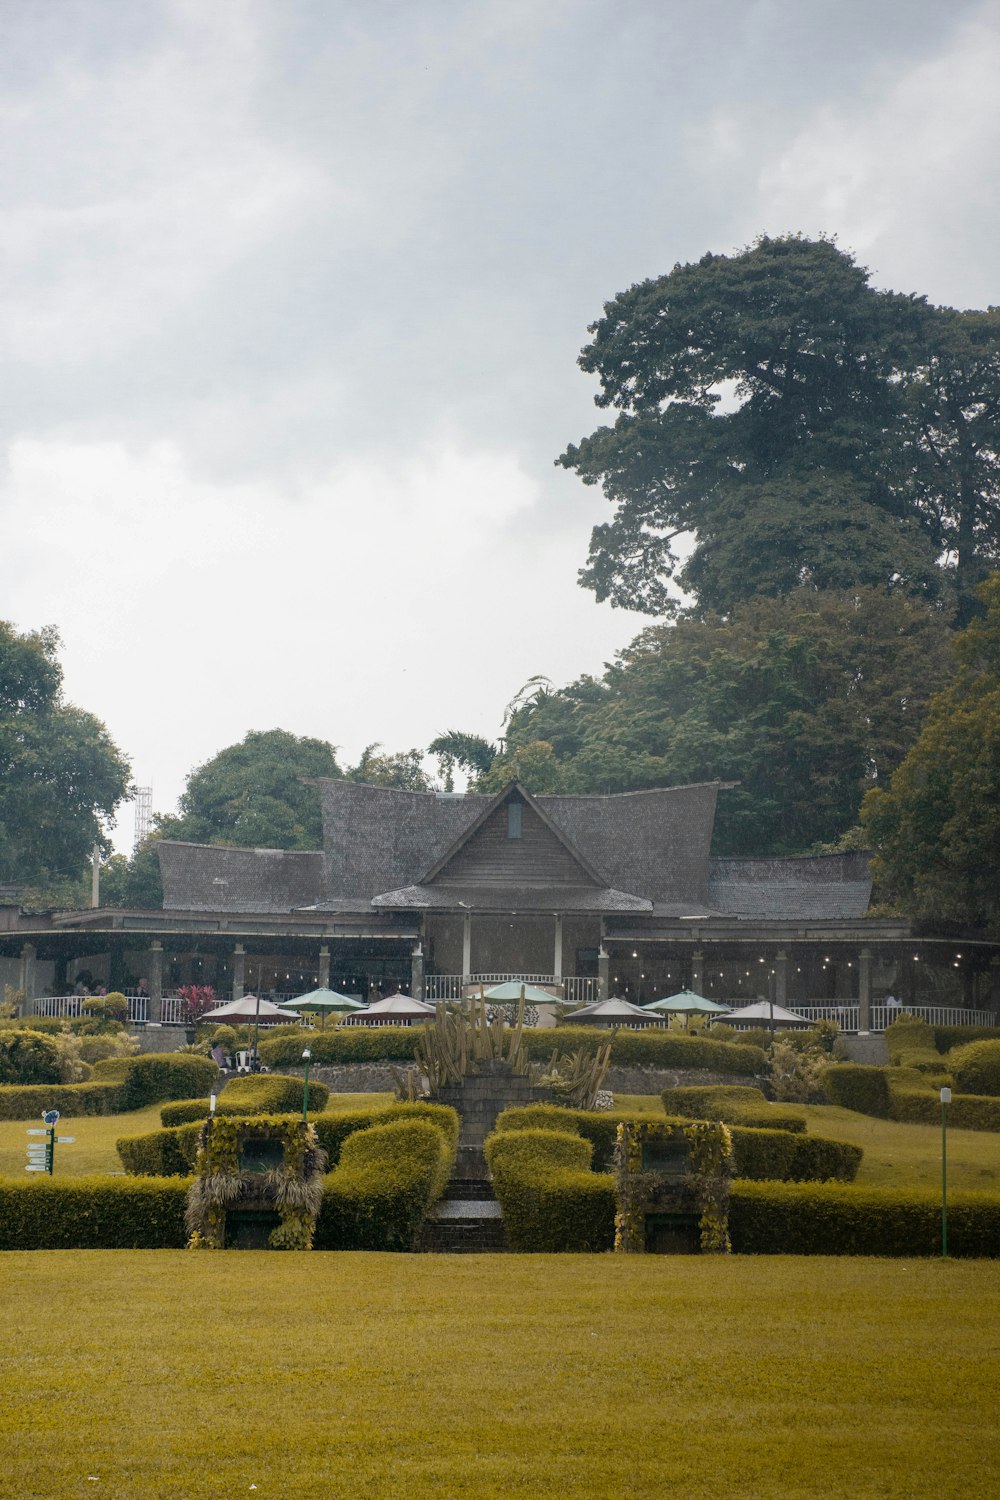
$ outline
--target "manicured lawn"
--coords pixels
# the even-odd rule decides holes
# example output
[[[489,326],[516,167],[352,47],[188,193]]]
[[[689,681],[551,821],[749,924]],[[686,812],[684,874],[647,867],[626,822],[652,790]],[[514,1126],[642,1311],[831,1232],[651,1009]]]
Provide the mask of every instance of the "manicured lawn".
[[[75,1145],[56,1147],[56,1176],[62,1176],[122,1171],[122,1165],[115,1148],[116,1141],[125,1136],[140,1135],[161,1128],[160,1103],[138,1111],[110,1116],[88,1116],[68,1118],[60,1122],[57,1133],[75,1136]],[[27,1128],[41,1125],[41,1119],[26,1121],[0,1121],[0,1175],[24,1175],[27,1142],[41,1138],[28,1137]],[[391,1103],[393,1096],[388,1093],[331,1095],[328,1110],[379,1107]]]
[[[80,1496],[225,1500],[253,1493],[262,1500],[524,1497],[528,1500],[663,1500],[960,1500],[995,1492],[992,1444],[1000,1350],[1000,1265],[994,1263],[795,1259],[425,1256],[148,1252],[53,1252],[4,1255],[5,1313],[0,1329],[2,1493],[23,1500],[68,1500]]]
[[[941,1178],[941,1134],[939,1126],[900,1123],[875,1119],[833,1105],[801,1106],[808,1119],[808,1133],[860,1145],[865,1152],[857,1183],[875,1186],[939,1186]],[[1000,1133],[948,1129],[948,1183],[954,1189],[1000,1192]],[[624,1109],[663,1112],[659,1096],[619,1096],[615,1100]]]

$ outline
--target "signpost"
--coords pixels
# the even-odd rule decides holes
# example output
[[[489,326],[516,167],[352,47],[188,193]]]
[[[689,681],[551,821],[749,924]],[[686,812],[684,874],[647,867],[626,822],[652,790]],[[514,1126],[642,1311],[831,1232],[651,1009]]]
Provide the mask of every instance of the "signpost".
[[[29,1137],[43,1137],[38,1141],[29,1141],[27,1149],[28,1163],[25,1169],[30,1172],[47,1172],[51,1177],[54,1166],[54,1145],[75,1143],[75,1137],[54,1135],[59,1116],[59,1111],[51,1110],[43,1113],[42,1118],[46,1129],[29,1128],[27,1132]]]

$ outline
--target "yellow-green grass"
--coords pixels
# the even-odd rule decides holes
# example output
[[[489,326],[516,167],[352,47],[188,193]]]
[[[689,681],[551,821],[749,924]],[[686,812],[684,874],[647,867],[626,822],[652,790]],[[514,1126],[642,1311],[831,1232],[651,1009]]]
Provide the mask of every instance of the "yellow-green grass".
[[[75,1144],[56,1147],[56,1176],[61,1176],[122,1172],[122,1165],[116,1150],[116,1141],[122,1137],[141,1135],[161,1128],[160,1103],[139,1110],[117,1115],[72,1117],[61,1120],[57,1133],[75,1136]],[[0,1121],[0,1176],[19,1176],[24,1175],[27,1141],[41,1139],[27,1136],[27,1128],[41,1127],[41,1119],[22,1121]],[[393,1095],[389,1093],[331,1095],[327,1112],[381,1107],[392,1103]]]
[[[865,1152],[856,1182],[871,1186],[938,1186],[941,1179],[941,1131],[937,1125],[908,1124],[876,1119],[834,1105],[799,1106],[807,1117],[809,1133],[859,1145]],[[948,1129],[948,1180],[953,1189],[1000,1192],[1000,1133]],[[662,1111],[662,1103],[657,1095],[615,1095],[615,1103],[625,1111]]]
[[[1000,1355],[1000,1264],[803,1258],[419,1256],[154,1252],[50,1252],[4,1256],[5,1312],[0,1328],[2,1493],[23,1500],[152,1500],[256,1496],[266,1500],[528,1497],[550,1500],[721,1500],[962,1500],[992,1492],[996,1381],[983,1377]]]

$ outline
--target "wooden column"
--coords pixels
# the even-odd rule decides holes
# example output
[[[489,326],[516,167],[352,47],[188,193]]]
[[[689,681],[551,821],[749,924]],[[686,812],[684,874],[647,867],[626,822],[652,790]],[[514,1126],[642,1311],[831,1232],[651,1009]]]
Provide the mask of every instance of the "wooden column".
[[[241,998],[244,994],[245,978],[245,949],[243,944],[236,944],[234,950],[232,996],[234,1000]]]
[[[330,947],[326,944],[322,944],[319,950],[318,981],[319,988],[330,988]]]
[[[563,976],[563,917],[557,913],[554,918],[554,941],[553,974],[557,980],[561,980]]]
[[[424,1000],[424,957],[422,945],[419,941],[411,952],[411,970],[410,993],[415,999]]]
[[[463,982],[467,982],[471,973],[471,911],[465,911],[463,917],[462,956],[462,968]]]
[[[20,956],[19,977],[19,987],[23,992],[25,997],[22,1013],[29,1016],[32,1012],[31,1003],[35,997],[36,979],[36,961],[37,951],[34,945],[26,942],[22,947]]]
[[[695,993],[701,994],[703,982],[703,951],[699,948],[695,948],[692,953],[690,989]]]
[[[776,1004],[785,1007],[787,1003],[787,989],[788,959],[785,951],[778,951],[775,960],[775,970],[774,999]]]
[[[149,963],[149,996],[148,1015],[149,1023],[162,1025],[163,953],[163,946],[158,940],[150,944]]]
[[[610,957],[602,941],[598,955],[598,999],[602,1001],[610,998]]]

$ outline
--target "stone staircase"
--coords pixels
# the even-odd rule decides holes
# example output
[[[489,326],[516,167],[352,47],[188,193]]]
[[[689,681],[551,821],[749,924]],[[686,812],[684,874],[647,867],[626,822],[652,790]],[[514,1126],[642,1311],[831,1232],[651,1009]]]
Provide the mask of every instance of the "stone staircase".
[[[495,1199],[481,1147],[462,1144],[459,1148],[455,1169],[442,1197],[424,1221],[418,1243],[418,1250],[439,1253],[497,1253],[507,1250],[500,1206]]]

